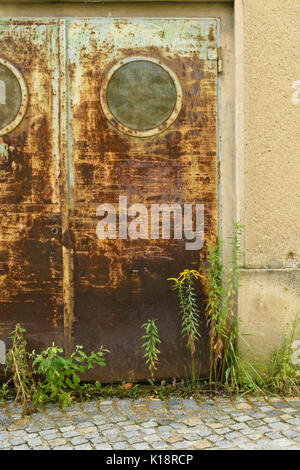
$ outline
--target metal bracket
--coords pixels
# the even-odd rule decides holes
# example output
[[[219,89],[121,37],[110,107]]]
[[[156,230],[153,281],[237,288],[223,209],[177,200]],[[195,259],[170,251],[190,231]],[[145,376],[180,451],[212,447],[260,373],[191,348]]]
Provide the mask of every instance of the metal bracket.
[[[223,52],[222,47],[218,47],[217,54],[218,69],[218,73],[222,73],[223,71]]]

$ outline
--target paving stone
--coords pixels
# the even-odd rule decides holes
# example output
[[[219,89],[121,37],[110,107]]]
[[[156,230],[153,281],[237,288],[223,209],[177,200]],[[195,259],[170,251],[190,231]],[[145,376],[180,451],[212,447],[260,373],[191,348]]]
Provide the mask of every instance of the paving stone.
[[[52,447],[56,447],[66,445],[67,443],[66,439],[62,438],[56,438],[58,439],[48,440],[48,444]]]
[[[241,434],[239,432],[235,431],[227,433],[226,433],[224,437],[228,440],[233,441],[236,439],[241,437]]]
[[[42,426],[38,423],[33,423],[29,424],[29,425],[25,427],[26,432],[31,433],[37,433],[42,431]]]
[[[225,434],[231,431],[230,430],[230,429],[226,427],[225,428],[223,427],[224,428],[219,428],[215,429],[215,431],[216,433],[222,435],[220,434]]]
[[[289,446],[293,444],[294,443],[290,440],[285,438],[280,438],[282,439],[277,439],[273,441],[276,448],[280,448],[284,447],[284,448]]]
[[[161,440],[161,436],[160,436],[156,434],[151,434],[153,435],[144,436],[143,438],[146,442],[151,443],[156,441]]]
[[[84,444],[88,441],[87,440],[86,438],[81,436],[78,436],[70,439],[71,444],[75,446],[78,445]]]
[[[25,432],[27,431],[21,430],[15,430],[17,431],[13,431],[11,435],[14,437],[23,437],[29,435]],[[0,441],[1,439],[1,432],[0,434]],[[5,435],[7,436],[6,432]]]
[[[21,444],[24,444],[25,440],[23,437],[11,437],[9,441],[12,446],[17,446]]]
[[[99,450],[152,449],[156,450],[213,449],[241,449],[245,450],[294,449],[300,450],[300,415],[299,400],[272,400],[268,401],[251,400],[251,405],[243,398],[233,402],[226,398],[219,397],[214,400],[205,398],[200,403],[193,399],[186,399],[175,397],[166,401],[145,399],[131,400],[121,400],[117,399],[88,402],[80,406],[74,405],[64,412],[56,405],[48,405],[30,417],[19,421],[21,407],[14,408],[12,403],[7,404],[8,408],[0,407],[0,417],[5,424],[0,426],[0,450],[14,449],[55,450]],[[11,415],[6,414],[6,409],[10,410]]]
[[[99,444],[106,443],[106,440],[102,437],[95,437],[97,438],[93,438],[89,440],[94,444]]]
[[[167,401],[167,407],[172,410],[175,409],[180,409],[181,407],[181,401],[176,399],[170,399],[168,400]]]
[[[246,402],[241,402],[243,403],[238,403],[236,406],[237,409],[242,410],[250,410],[252,409],[251,405]]]
[[[286,430],[283,430],[282,433],[284,436],[291,439],[299,437],[299,432],[294,431],[290,429]]]
[[[26,450],[30,450],[30,447],[28,445],[24,444],[21,445],[12,447],[14,448],[12,449],[15,450],[22,450],[22,451]]]
[[[246,428],[242,428],[239,432],[244,435],[246,435],[246,436],[252,432],[254,431],[250,428],[248,427],[244,427]]]
[[[196,433],[201,437],[206,437],[211,435],[212,433],[212,431],[208,429],[204,429],[206,430],[203,430],[199,432]]]
[[[241,423],[237,423],[233,425],[230,425],[229,427],[230,429],[235,430],[240,430],[245,428],[246,426],[245,424]]]
[[[296,426],[300,426],[300,419],[296,418],[288,420],[288,423]]]
[[[261,432],[259,433],[264,434],[268,432],[271,432],[272,430],[271,428],[265,425],[263,426],[262,426],[255,428],[256,433],[257,432]]]
[[[111,443],[116,443],[123,439],[125,437],[120,434],[114,434],[107,436],[107,440]]]
[[[58,433],[57,429],[53,428],[54,429],[44,430],[40,431],[39,434],[39,435],[43,437],[44,436],[46,436],[57,435]],[[61,428],[61,430],[64,429],[66,428]]]
[[[253,419],[253,418],[247,415],[240,415],[242,416],[237,416],[235,417],[236,421],[240,422],[240,423],[249,421]]]
[[[164,408],[164,404],[162,402],[158,401],[153,401],[151,400],[149,405],[150,409],[154,410],[156,409],[160,409]]]
[[[292,419],[293,418],[292,415],[286,414],[280,414],[279,417],[280,420],[283,421],[288,421]]]
[[[114,446],[112,446],[114,450],[125,450],[129,448],[129,446],[127,442],[123,441],[124,442],[118,442],[114,444],[112,445]]]
[[[93,426],[89,426],[89,427],[80,428],[80,432],[85,435],[86,434],[90,434],[88,433],[93,432],[97,430],[97,427]]]
[[[203,439],[204,440],[200,440],[196,442],[193,442],[192,444],[194,449],[195,448],[196,450],[200,450],[208,448],[212,446],[212,443],[207,440]]]
[[[144,428],[143,431],[144,434],[147,435],[154,434],[156,432],[154,428]]]
[[[92,446],[89,444],[88,443],[84,444],[78,445],[73,448],[76,450],[92,450]]]
[[[132,444],[137,443],[143,441],[143,437],[142,439],[141,435],[139,435],[132,437],[128,438],[125,436],[124,436],[129,443]]]
[[[188,434],[184,436],[184,439],[190,441],[198,441],[199,439],[199,435],[197,434]]]
[[[71,431],[63,432],[62,435],[65,439],[73,437],[80,435],[80,434],[79,430],[75,431],[77,430],[69,430]]]
[[[219,422],[215,423],[211,423],[210,426],[212,428],[215,430],[216,429],[223,428],[223,424],[222,423],[218,423]]]
[[[95,444],[95,449],[98,450],[112,450],[112,446],[111,445],[99,443],[100,444]]]
[[[221,435],[211,434],[213,435],[208,436],[207,439],[212,442],[215,443],[224,439],[225,438]]]
[[[266,417],[268,418],[263,418],[263,421],[268,424],[280,422],[279,421],[277,417]]]
[[[0,450],[2,449],[6,449],[4,448],[10,445],[9,444],[8,440],[3,440],[1,441],[0,442]]]
[[[285,423],[279,422],[275,422],[277,423],[271,423],[269,426],[273,429],[277,431],[280,431],[289,429],[289,425]]]
[[[280,433],[276,432],[270,432],[265,434],[268,438],[273,440],[282,438],[282,435]]]
[[[232,446],[232,443],[227,440],[223,439],[225,440],[218,441],[216,444],[217,447],[222,449],[229,448]]]
[[[11,425],[14,422],[9,418],[7,417],[9,416],[4,415],[0,415],[0,425],[7,426]]]
[[[168,449],[168,444],[165,442],[161,440],[162,441],[156,441],[151,444],[153,449],[159,450],[163,450]]]
[[[173,448],[178,449],[176,450],[180,450],[183,449],[181,450],[187,449],[191,447],[191,443],[187,441],[181,441],[173,443]]]
[[[66,445],[62,446],[54,447],[53,450],[73,450],[74,448],[70,445]]]
[[[249,422],[247,422],[247,425],[251,427],[255,428],[264,424],[264,422],[263,421],[259,419],[254,419],[256,420],[252,420]]]
[[[186,399],[188,400],[183,400],[183,402],[182,403],[184,408],[188,410],[197,410],[198,408],[198,406],[195,400],[191,399]]]
[[[36,447],[37,446],[42,445],[42,442],[40,438],[38,436],[37,438],[29,439],[27,440],[27,444],[32,447]]]
[[[140,442],[142,443],[137,443],[132,445],[132,447],[136,450],[148,450],[152,448],[149,446],[150,445],[144,442]]]

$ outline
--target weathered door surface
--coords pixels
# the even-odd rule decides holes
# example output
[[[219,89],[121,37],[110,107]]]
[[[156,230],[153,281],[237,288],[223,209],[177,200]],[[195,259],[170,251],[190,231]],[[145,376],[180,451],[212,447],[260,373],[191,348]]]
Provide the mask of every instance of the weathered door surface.
[[[92,350],[102,345],[111,351],[106,368],[89,376],[94,377],[99,373],[103,380],[144,379],[148,376],[141,349],[142,324],[148,319],[156,318],[161,340],[161,361],[157,376],[163,377],[184,377],[188,369],[189,358],[185,344],[180,338],[180,319],[178,315],[178,301],[167,278],[173,277],[186,268],[204,269],[206,253],[206,244],[217,236],[217,36],[218,24],[216,19],[74,19],[66,21],[67,38],[69,158],[70,202],[70,236],[74,268],[74,307],[73,342]],[[180,227],[164,237],[151,228],[150,213],[152,204],[204,205],[205,244],[187,248],[186,240],[180,236]],[[208,334],[203,313],[202,332],[197,358],[199,375],[206,375],[209,367],[208,348]],[[106,239],[100,222],[104,216],[111,221]],[[203,286],[199,291],[203,312],[206,305]],[[140,214],[139,227],[136,221],[129,225]],[[111,212],[112,205],[115,209],[115,216]]]
[[[0,20],[0,218],[1,222],[0,237],[0,340],[9,345],[8,335],[18,321],[27,329],[29,342],[32,347],[38,348],[50,345],[52,341],[63,344],[63,318],[61,220],[59,129],[59,59],[58,25],[56,20]]]
[[[75,344],[82,344],[87,351],[98,349],[101,345],[110,350],[107,367],[94,371],[86,377],[107,380],[146,379],[148,375],[141,348],[142,324],[149,319],[156,319],[161,339],[158,377],[184,377],[188,370],[189,354],[180,334],[181,329],[177,298],[167,278],[176,276],[186,268],[204,269],[206,261],[206,245],[217,237],[217,50],[218,20],[214,19],[102,19],[29,20],[0,20],[0,218],[0,324],[1,358],[9,344],[8,335],[18,321],[26,328],[30,348],[46,348],[54,341],[65,346],[68,353]],[[198,292],[202,310],[202,334],[197,353],[199,375],[206,376],[209,365],[204,286],[199,285]]]

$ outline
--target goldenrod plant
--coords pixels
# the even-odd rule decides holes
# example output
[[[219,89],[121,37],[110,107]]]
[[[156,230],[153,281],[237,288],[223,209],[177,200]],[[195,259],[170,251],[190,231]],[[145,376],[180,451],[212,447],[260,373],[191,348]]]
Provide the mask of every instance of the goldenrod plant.
[[[188,340],[186,345],[190,352],[191,357],[192,377],[192,382],[194,383],[196,378],[195,363],[196,341],[200,340],[200,314],[196,292],[194,284],[195,280],[203,279],[203,276],[196,270],[185,269],[177,278],[169,278],[168,280],[173,281],[173,285],[172,288],[178,292],[179,304],[181,317],[182,331],[181,329],[182,336]]]

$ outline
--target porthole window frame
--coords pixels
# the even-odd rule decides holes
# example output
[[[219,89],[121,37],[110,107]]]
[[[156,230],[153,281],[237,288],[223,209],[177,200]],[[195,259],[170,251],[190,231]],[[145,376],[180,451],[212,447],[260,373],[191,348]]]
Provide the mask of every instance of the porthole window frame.
[[[13,73],[17,80],[19,84],[21,91],[21,103],[18,112],[12,121],[8,124],[0,129],[0,136],[4,136],[12,131],[20,124],[24,117],[27,109],[28,103],[28,91],[26,83],[23,76],[19,70],[10,62],[4,58],[0,56],[0,65],[4,66]]]
[[[132,57],[124,58],[116,63],[110,68],[103,81],[100,90],[100,103],[105,116],[109,123],[115,128],[124,134],[134,137],[150,137],[161,133],[169,128],[176,120],[182,108],[183,96],[182,88],[179,80],[175,72],[164,63],[161,60],[146,56],[130,56]],[[116,71],[125,65],[131,62],[135,62],[136,61],[148,61],[160,66],[163,69],[169,74],[174,84],[176,91],[176,102],[173,110],[167,120],[166,120],[159,125],[153,128],[145,130],[137,130],[130,128],[123,124],[112,114],[107,101],[107,90],[110,80]]]

